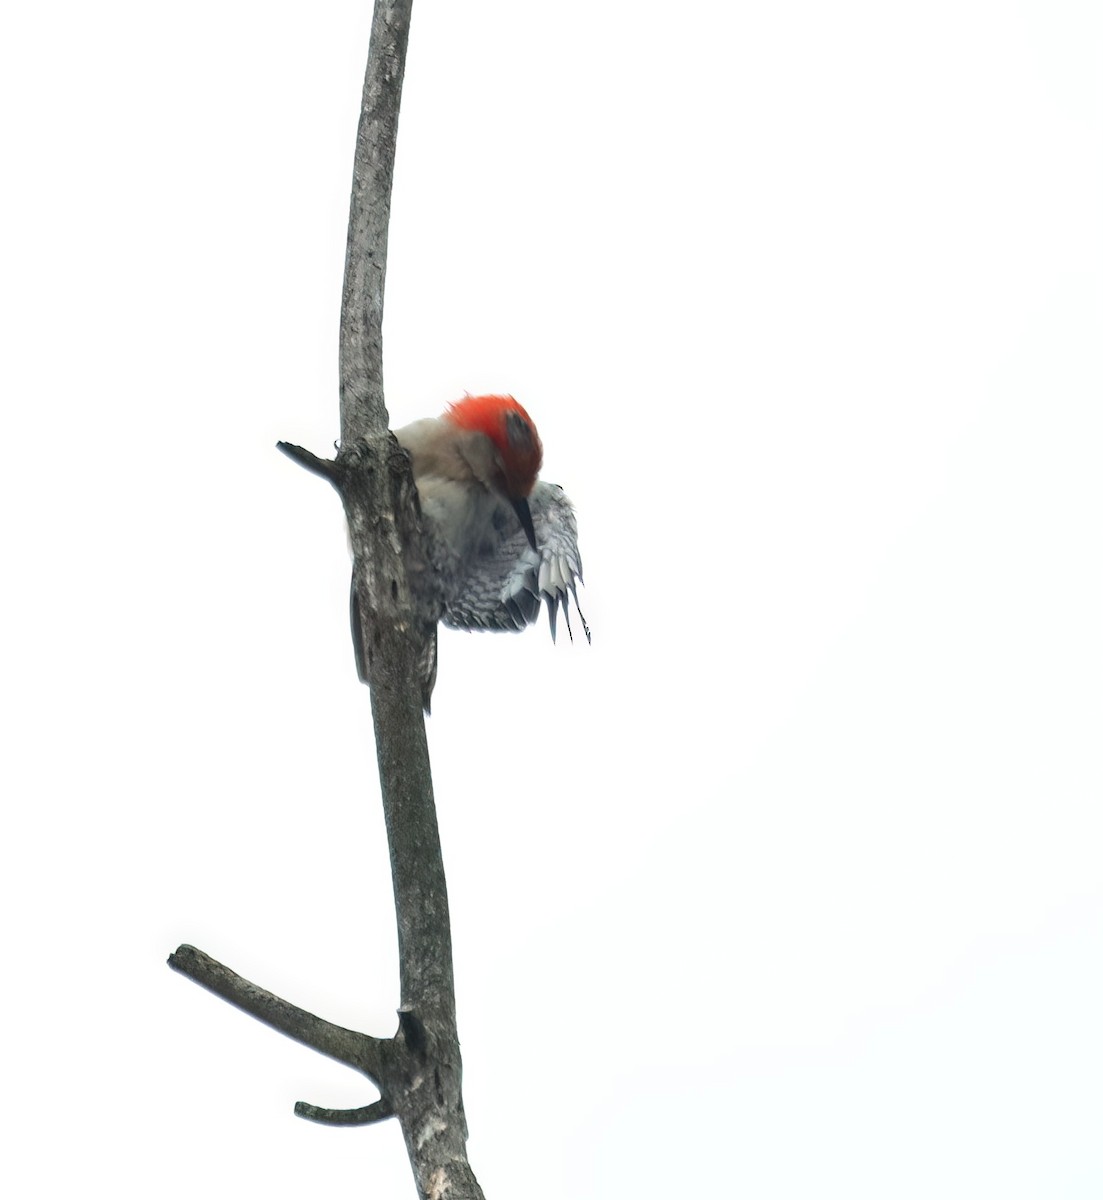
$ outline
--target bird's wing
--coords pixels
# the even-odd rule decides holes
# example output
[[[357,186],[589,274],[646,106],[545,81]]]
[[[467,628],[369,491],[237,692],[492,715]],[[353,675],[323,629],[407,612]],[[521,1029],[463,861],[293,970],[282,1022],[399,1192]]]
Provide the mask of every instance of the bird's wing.
[[[542,603],[546,604],[553,641],[556,635],[558,613],[561,608],[572,640],[569,605],[572,599],[586,637],[590,641],[590,631],[578,603],[577,585],[582,582],[582,566],[577,544],[577,528],[573,509],[562,488],[540,481],[528,498],[538,550],[532,550],[514,512],[503,503],[493,522],[500,535],[481,544],[469,570],[446,605],[443,622],[450,627],[472,630],[522,630],[537,619]]]

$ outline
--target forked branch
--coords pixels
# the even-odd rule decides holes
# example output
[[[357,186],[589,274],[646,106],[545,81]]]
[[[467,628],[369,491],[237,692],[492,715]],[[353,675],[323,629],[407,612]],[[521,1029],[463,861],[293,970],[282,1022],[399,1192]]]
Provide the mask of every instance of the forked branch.
[[[338,488],[345,508],[354,560],[354,597],[362,630],[362,658],[370,687],[384,814],[389,844],[398,930],[401,998],[398,1030],[392,1038],[380,1039],[335,1026],[254,985],[194,948],[183,946],[170,958],[170,965],[276,1029],[363,1072],[380,1089],[381,1099],[358,1110],[333,1110],[299,1102],[296,1114],[328,1124],[367,1124],[396,1115],[402,1128],[420,1197],[479,1200],[484,1196],[467,1162],[448,906],[425,731],[419,669],[428,636],[435,635],[435,619],[415,610],[407,578],[407,561],[422,543],[416,496],[406,456],[390,433],[383,392],[382,325],[390,199],[396,135],[412,0],[376,0],[357,138],[342,304],[340,354],[341,444],[335,461],[323,459],[300,447],[280,442],[281,451]]]

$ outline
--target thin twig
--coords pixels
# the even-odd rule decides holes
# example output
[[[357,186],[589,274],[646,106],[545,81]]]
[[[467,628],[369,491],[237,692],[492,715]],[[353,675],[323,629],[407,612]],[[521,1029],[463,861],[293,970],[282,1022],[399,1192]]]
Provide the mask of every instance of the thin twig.
[[[318,457],[308,450],[295,444],[280,441],[276,444],[278,449],[288,457],[316,475],[326,479],[336,487],[339,479],[339,469],[334,461]]]
[[[372,1104],[356,1109],[331,1109],[315,1106],[304,1101],[296,1102],[294,1109],[295,1115],[319,1123],[340,1126],[361,1126],[385,1120],[395,1115],[393,1107],[388,1101],[381,1099]]]

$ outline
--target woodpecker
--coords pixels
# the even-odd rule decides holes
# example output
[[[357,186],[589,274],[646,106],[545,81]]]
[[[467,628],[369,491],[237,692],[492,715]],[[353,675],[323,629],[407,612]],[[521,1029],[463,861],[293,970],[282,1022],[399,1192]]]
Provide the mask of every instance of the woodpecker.
[[[423,520],[431,543],[433,567],[443,603],[442,622],[449,627],[470,630],[522,630],[536,621],[545,604],[553,642],[560,610],[573,641],[569,607],[572,599],[588,643],[591,635],[578,601],[577,585],[583,581],[574,510],[561,487],[537,479],[544,451],[532,418],[511,395],[466,395],[438,417],[419,420],[393,431],[400,445],[409,453]],[[436,634],[422,668],[424,701],[427,710],[436,672]],[[353,596],[353,634],[360,674],[364,679],[358,612]]]

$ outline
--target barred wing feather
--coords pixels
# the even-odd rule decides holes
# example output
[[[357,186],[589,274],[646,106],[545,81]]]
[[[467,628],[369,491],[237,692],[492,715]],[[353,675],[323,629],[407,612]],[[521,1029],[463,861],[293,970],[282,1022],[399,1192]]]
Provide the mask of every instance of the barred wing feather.
[[[539,481],[528,499],[538,548],[534,552],[511,509],[502,504],[493,522],[500,535],[481,544],[455,594],[446,604],[443,620],[449,627],[472,630],[521,630],[537,620],[542,604],[546,605],[553,642],[556,636],[558,615],[561,609],[572,641],[570,606],[572,600],[588,642],[591,634],[578,602],[577,587],[582,581],[582,567],[577,544],[577,529],[573,508],[561,487]]]

